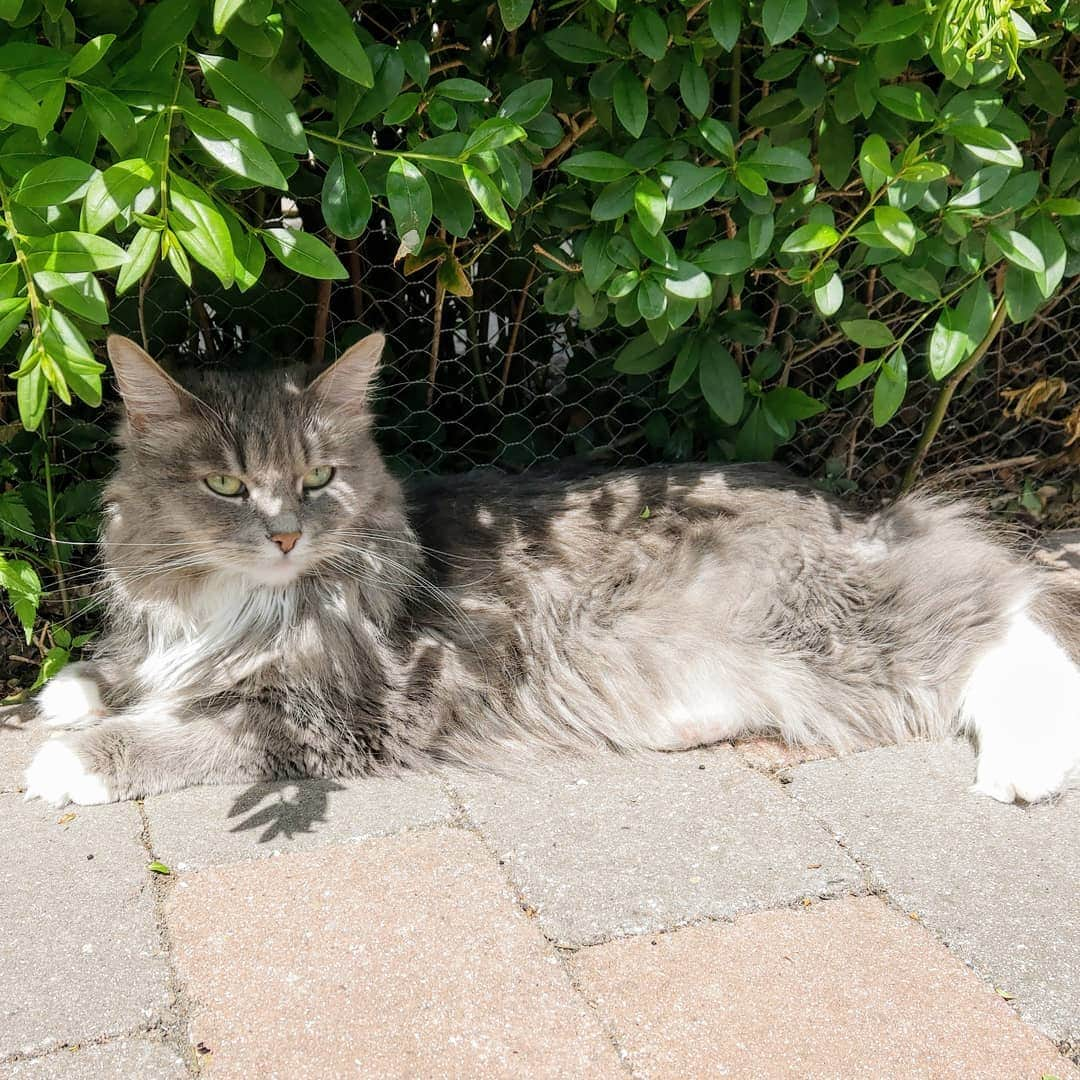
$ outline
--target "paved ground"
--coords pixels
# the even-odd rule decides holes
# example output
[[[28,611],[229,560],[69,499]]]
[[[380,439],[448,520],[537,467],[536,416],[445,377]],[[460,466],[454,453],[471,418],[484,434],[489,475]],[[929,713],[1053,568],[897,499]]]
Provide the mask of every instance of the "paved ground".
[[[1080,792],[1035,808],[1006,807],[966,793],[973,757],[963,743],[887,748],[842,759],[800,760],[764,741],[679,755],[564,763],[519,781],[471,776],[194,790],[130,804],[59,811],[21,800],[18,774],[38,734],[0,728],[0,931],[0,1075],[27,1080],[102,1078],[419,1076],[506,1077],[846,1077],[1080,1078]]]
[[[126,1078],[489,1077],[760,1077],[1080,1079],[1080,791],[1032,809],[1004,806],[967,793],[973,755],[963,742],[882,749],[842,759],[795,757],[765,740],[686,754],[560,763],[522,780],[466,776],[192,790],[135,803],[60,811],[21,801],[18,782],[38,733],[0,728],[0,1076],[30,1080]],[[1075,559],[1080,543],[1051,557]]]

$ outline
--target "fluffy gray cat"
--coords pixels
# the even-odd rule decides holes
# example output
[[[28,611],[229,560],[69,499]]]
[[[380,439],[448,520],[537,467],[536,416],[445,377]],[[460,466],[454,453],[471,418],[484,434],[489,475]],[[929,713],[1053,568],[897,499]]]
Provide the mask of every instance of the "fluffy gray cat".
[[[768,466],[651,468],[574,481],[477,475],[404,487],[387,472],[373,439],[366,397],[384,341],[372,334],[307,386],[298,372],[248,379],[211,373],[184,389],[129,340],[112,336],[108,349],[126,407],[118,471],[106,488],[103,533],[107,618],[92,661],[71,666],[47,684],[37,700],[46,723],[66,730],[40,747],[26,774],[26,797],[92,803],[144,796],[193,784],[355,775],[444,762],[514,764],[535,749],[688,748],[755,732],[775,732],[795,743],[827,743],[840,750],[967,730],[979,743],[976,789],[1002,801],[1043,799],[1080,774],[1080,668],[1076,664],[1075,600],[1054,594],[1052,577],[1010,553],[962,507],[927,497],[908,498],[874,514],[854,511]]]

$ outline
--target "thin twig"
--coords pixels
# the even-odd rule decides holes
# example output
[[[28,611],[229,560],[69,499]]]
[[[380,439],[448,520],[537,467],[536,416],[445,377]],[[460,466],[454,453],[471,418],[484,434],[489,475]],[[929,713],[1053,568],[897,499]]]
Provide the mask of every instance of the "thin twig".
[[[572,125],[571,129],[557,145],[546,154],[539,164],[538,169],[542,170],[547,168],[564,154],[597,123],[597,117],[590,112],[580,124]]]
[[[436,273],[435,294],[435,302],[433,314],[433,331],[430,352],[426,406],[430,409],[433,401],[441,335],[444,303],[447,290]],[[441,238],[445,240],[445,230],[440,230]]]
[[[519,297],[501,372],[500,387],[495,402],[496,407],[500,407],[507,387],[512,357],[514,356],[525,307],[529,292],[536,270],[535,264],[530,264]]]
[[[988,331],[970,356],[941,388],[934,406],[901,484],[901,494],[909,492],[919,477],[931,445],[941,426],[952,398],[959,386],[985,355],[1003,325],[1006,314],[1004,296],[998,302]]]
[[[313,330],[312,362],[317,365],[322,363],[325,355],[325,348],[328,325],[332,283],[328,278],[318,281],[316,308]],[[336,236],[329,234],[329,246],[332,252],[336,249]]]
[[[550,253],[538,243],[534,243],[533,248],[534,252],[542,256],[569,273],[579,273],[582,268],[580,263],[568,263]]]
[[[359,245],[359,240],[355,239],[350,242],[347,253],[348,265],[350,280],[350,288],[352,296],[354,318],[358,321],[362,320],[364,312],[364,297],[362,283],[362,264]]]

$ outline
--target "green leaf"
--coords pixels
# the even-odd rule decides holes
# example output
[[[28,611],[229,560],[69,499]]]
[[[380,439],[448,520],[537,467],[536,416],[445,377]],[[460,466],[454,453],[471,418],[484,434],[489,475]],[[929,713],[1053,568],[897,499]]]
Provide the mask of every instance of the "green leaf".
[[[726,52],[731,52],[736,44],[741,27],[741,0],[711,0],[708,15],[709,29],[716,41]]]
[[[328,227],[338,236],[345,239],[353,239],[360,236],[366,227],[372,211],[372,202],[368,186],[352,158],[339,152],[328,169],[322,189],[322,204],[324,219]]]
[[[884,107],[895,114],[910,120],[926,123],[931,122],[937,118],[938,112],[933,93],[928,88],[913,84],[887,85],[877,87],[876,98]]]
[[[18,492],[14,490],[0,491],[0,530],[9,542],[24,543],[31,538],[35,530],[33,519]],[[0,569],[0,583],[3,579],[3,571]]]
[[[779,81],[791,75],[807,58],[807,54],[804,48],[779,49],[771,53],[753,72],[753,76],[756,80],[772,82]]]
[[[752,260],[757,260],[769,250],[773,240],[775,228],[775,219],[772,213],[750,215],[747,229],[748,233],[749,253]]]
[[[1011,175],[1010,169],[1004,166],[988,166],[976,171],[963,185],[957,194],[949,200],[949,207],[953,209],[966,209],[978,206],[992,198],[1004,185]]]
[[[647,177],[642,177],[637,182],[634,193],[634,205],[639,220],[644,228],[652,235],[658,234],[662,228],[666,217],[667,205],[666,197],[657,183]]]
[[[708,298],[712,293],[712,286],[707,274],[691,263],[683,261],[678,261],[673,272],[664,279],[664,289],[671,295],[682,299],[697,300]]]
[[[819,156],[823,173],[828,183],[835,189],[841,188],[848,179],[855,156],[854,135],[850,124],[841,124],[830,110],[824,118],[818,140]]]
[[[77,316],[102,326],[108,322],[108,312],[104,292],[94,276],[88,273],[64,275],[51,271],[41,271],[34,275],[36,285],[54,303],[59,304]]]
[[[543,111],[551,97],[553,82],[549,77],[529,82],[511,92],[504,100],[498,111],[498,115],[523,125],[531,121]]]
[[[148,6],[148,14],[142,30],[138,60],[141,67],[152,68],[167,51],[186,41],[198,18],[201,5],[193,3],[189,0],[161,0]]]
[[[571,24],[556,29],[545,34],[542,39],[547,47],[557,56],[571,63],[580,64],[594,64],[602,61],[612,55],[612,49],[603,39],[583,27]]]
[[[620,351],[613,365],[616,371],[626,374],[646,374],[658,369],[668,362],[675,352],[678,342],[678,338],[669,338],[659,347],[650,333],[643,333],[630,342]]]
[[[307,153],[307,141],[299,118],[293,105],[270,78],[248,66],[222,57],[199,54],[198,60],[213,93],[228,115],[249,129],[259,139],[268,145],[293,154]]]
[[[945,128],[946,133],[956,138],[975,158],[992,163],[1017,168],[1023,167],[1023,159],[1019,150],[1009,137],[995,129],[974,127],[949,123]]]
[[[772,389],[764,395],[764,404],[773,415],[789,421],[796,421],[806,419],[826,411],[827,405],[798,389],[784,386]]]
[[[128,259],[124,250],[105,238],[82,232],[66,231],[43,236],[28,237],[26,243],[30,250],[28,261],[31,272],[50,270],[62,273],[76,273],[111,269],[121,265]]]
[[[490,90],[480,82],[466,78],[449,78],[437,84],[433,89],[434,94],[453,100],[463,102],[485,102],[491,95]]]
[[[319,239],[309,233],[287,228],[275,228],[263,231],[261,235],[270,253],[287,268],[306,277],[324,280],[341,280],[348,278],[348,272],[331,249]]]
[[[353,82],[370,89],[374,84],[374,73],[370,62],[357,36],[355,24],[345,8],[336,0],[288,0],[288,4],[295,14],[294,23],[304,40],[329,67]]]
[[[170,205],[176,213],[169,216],[169,223],[183,247],[198,263],[212,272],[226,288],[232,285],[235,277],[235,256],[228,227],[222,214],[214,204],[212,198],[195,185],[174,175],[169,190]]]
[[[0,584],[5,588],[14,610],[23,628],[28,646],[32,639],[35,619],[42,592],[40,578],[29,562],[22,560],[6,558],[0,554]],[[47,389],[44,378],[40,374],[40,368],[36,368],[44,393],[41,409],[41,415],[37,415],[36,422],[29,426],[24,423],[28,430],[34,430],[40,422],[44,409],[44,403],[47,399]],[[19,379],[20,389],[25,380]]]
[[[98,174],[93,166],[74,158],[61,156],[45,161],[26,172],[12,192],[12,198],[24,205],[34,207],[55,205],[77,200],[84,196],[92,179]]]
[[[701,119],[709,108],[710,100],[710,85],[708,77],[702,67],[688,59],[683,64],[679,83],[681,96],[686,109],[697,119]]]
[[[736,158],[733,137],[727,125],[718,120],[711,118],[707,118],[700,121],[698,128],[702,136],[709,145],[722,158],[730,162],[734,162]]]
[[[129,247],[127,254],[127,259],[118,276],[116,291],[118,296],[122,295],[141,279],[153,264],[159,248],[158,232],[143,226],[138,230]]]
[[[668,32],[663,20],[652,6],[640,5],[631,20],[629,30],[629,40],[632,47],[655,61],[660,61],[666,55],[668,44]]]
[[[810,178],[814,171],[808,157],[793,147],[783,146],[775,147],[760,145],[747,160],[763,178],[772,182],[790,184],[799,183]]]
[[[910,268],[899,262],[889,262],[882,267],[883,276],[898,290],[911,298],[924,303],[932,303],[940,298],[940,288],[937,281],[928,270],[916,268]]]
[[[703,346],[707,345],[704,336],[695,334],[687,339],[679,352],[669,377],[667,390],[669,395],[674,394],[684,386],[695,373],[699,365]]]
[[[1046,265],[1041,252],[1031,240],[1019,232],[992,225],[988,231],[990,236],[1006,258],[1011,262],[1022,269],[1028,270],[1036,274],[1045,273]]]
[[[170,875],[171,871],[169,867],[160,861],[155,861],[148,864],[148,871],[162,875]]]
[[[838,274],[834,273],[825,283],[813,290],[813,301],[820,314],[825,317],[830,317],[836,313],[843,303],[844,289],[842,280]]]
[[[1007,316],[1014,323],[1024,323],[1035,313],[1045,300],[1040,286],[1034,274],[1010,264],[1005,275],[1005,288],[1004,292]]]
[[[37,128],[39,116],[39,105],[24,87],[14,78],[0,71],[0,121],[33,128]]]
[[[837,243],[840,239],[840,233],[831,225],[823,223],[817,224],[812,223],[801,227],[792,232],[783,242],[780,251],[791,253],[801,253],[818,251],[829,247]]]
[[[885,205],[880,205],[874,208],[874,222],[881,235],[893,246],[906,255],[911,255],[915,247],[917,236],[916,228],[907,214],[898,208]]]
[[[156,170],[149,162],[138,158],[120,162],[101,172],[95,172],[86,191],[83,210],[85,227],[92,233],[98,233],[123,211],[134,206],[140,193],[153,188],[156,178]]]
[[[83,45],[72,58],[68,68],[68,77],[77,78],[97,65],[104,57],[115,40],[117,35],[110,33],[94,37]]]
[[[957,312],[947,307],[942,313],[931,334],[928,346],[928,358],[932,375],[938,380],[943,379],[957,367],[976,343],[970,340]]]
[[[216,35],[222,35],[232,19],[246,4],[248,0],[213,0],[212,15],[213,30]]]
[[[612,184],[607,185],[600,193],[594,202],[590,212],[591,217],[598,221],[613,220],[629,212],[633,206],[634,191],[637,181],[636,177],[630,176]]]
[[[420,250],[432,218],[432,200],[430,187],[422,172],[409,160],[399,157],[391,164],[386,181],[387,198],[401,244],[409,252],[416,253]]]
[[[686,163],[679,163],[679,170],[675,175],[668,192],[667,198],[669,207],[672,211],[682,211],[694,209],[707,203],[720,189],[726,181],[727,173],[721,168],[696,166]]]
[[[102,88],[83,84],[79,88],[84,104],[91,119],[106,140],[121,156],[125,156],[134,144],[136,133],[135,123],[130,110],[115,94]]]
[[[17,379],[16,388],[20,420],[24,428],[29,431],[35,431],[43,419],[48,400],[49,386],[39,361],[28,371]]]
[[[1025,76],[1024,89],[1036,105],[1051,116],[1059,116],[1064,112],[1068,94],[1062,76],[1056,68],[1045,60],[1035,57],[1025,56],[1020,63]]]
[[[770,44],[775,45],[787,40],[794,36],[802,26],[807,14],[807,0],[765,0],[761,13],[762,24],[766,37]]]
[[[1035,279],[1043,298],[1048,298],[1054,294],[1063,279],[1067,262],[1067,252],[1065,244],[1057,227],[1046,214],[1038,214],[1031,219],[1028,225],[1028,232],[1031,240],[1041,254],[1046,268],[1040,272],[1034,272]]]
[[[29,306],[29,300],[25,297],[11,297],[0,300],[0,346],[6,344],[23,319]]]
[[[194,136],[211,157],[228,170],[259,185],[267,186],[280,190],[287,190],[287,182],[271,155],[245,125],[223,112],[199,107],[184,107],[183,112],[184,118]]]
[[[928,18],[927,10],[915,4],[903,4],[895,5],[889,2],[884,2],[876,6],[863,24],[853,43],[860,48],[873,45],[903,40],[921,29]]]
[[[849,389],[860,384],[873,375],[877,373],[881,366],[881,360],[860,364],[837,381],[835,388],[839,391]]]
[[[908,382],[907,362],[903,350],[898,347],[881,367],[874,389],[872,409],[875,427],[880,427],[887,423],[896,413],[902,404],[906,393]]]
[[[613,84],[613,101],[616,114],[620,122],[630,135],[636,138],[642,134],[648,117],[648,104],[646,91],[643,84],[628,65],[621,65],[615,76]]]
[[[502,147],[526,138],[526,132],[521,126],[503,117],[492,117],[478,125],[469,135],[463,151],[463,156],[478,155]]]
[[[728,276],[741,273],[750,267],[753,261],[746,242],[734,239],[725,239],[716,242],[694,256],[692,263],[707,273]]]
[[[511,223],[497,187],[490,177],[482,170],[466,164],[463,168],[464,177],[470,192],[484,214],[494,223],[507,230],[511,229]]]
[[[740,420],[744,403],[744,388],[741,374],[731,354],[725,346],[713,341],[700,358],[698,372],[700,389],[711,410],[726,424],[733,425]]]
[[[895,339],[891,330],[886,324],[877,320],[867,319],[858,319],[840,322],[840,327],[847,337],[861,346],[872,348],[882,348],[894,343]]]
[[[665,313],[667,306],[667,297],[662,284],[659,280],[650,274],[646,274],[641,279],[636,296],[638,309],[642,317],[648,321],[658,319]]]
[[[499,0],[499,10],[503,25],[506,29],[512,31],[524,24],[528,17],[533,5],[533,0]]]
[[[593,181],[608,182],[620,180],[635,171],[633,166],[623,159],[605,151],[589,151],[576,154],[561,163],[559,168],[570,175],[583,179]]]
[[[868,191],[874,194],[893,174],[890,152],[884,138],[877,134],[870,134],[863,143],[859,155],[860,174]]]

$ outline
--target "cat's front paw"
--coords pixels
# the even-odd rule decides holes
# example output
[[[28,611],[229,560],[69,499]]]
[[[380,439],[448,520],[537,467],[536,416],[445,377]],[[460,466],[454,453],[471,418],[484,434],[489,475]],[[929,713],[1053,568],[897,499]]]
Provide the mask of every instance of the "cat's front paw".
[[[25,799],[39,798],[57,807],[73,802],[83,806],[114,801],[104,778],[90,771],[80,756],[63,737],[54,737],[46,742],[36,751],[25,774]]]
[[[40,716],[45,726],[63,728],[80,728],[95,724],[105,717],[106,712],[97,681],[88,674],[88,664],[76,663],[65,668],[46,683],[37,696],[36,701]]]

